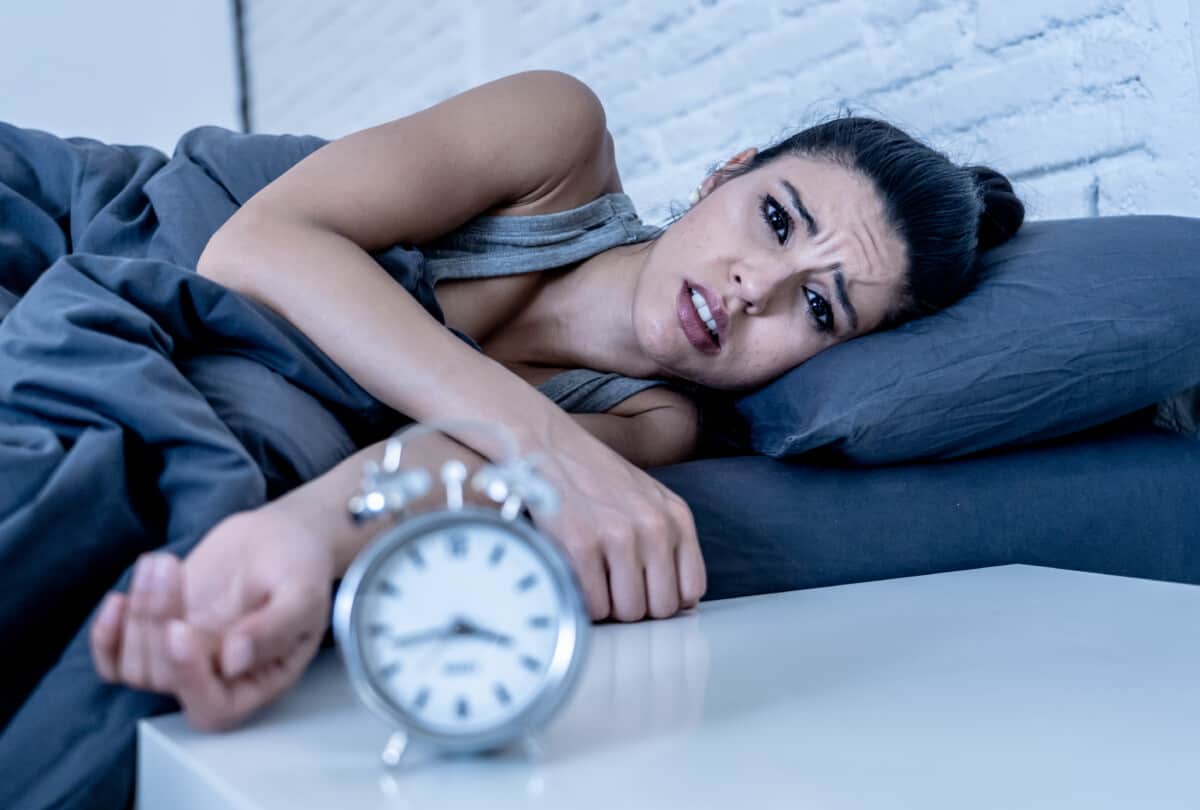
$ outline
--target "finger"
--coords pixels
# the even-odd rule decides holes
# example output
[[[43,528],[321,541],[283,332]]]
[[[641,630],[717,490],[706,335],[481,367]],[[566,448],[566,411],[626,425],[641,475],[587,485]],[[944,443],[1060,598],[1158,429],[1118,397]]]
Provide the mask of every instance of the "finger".
[[[214,731],[227,729],[279,696],[298,679],[319,646],[320,634],[314,630],[305,635],[306,640],[294,648],[286,658],[270,662],[242,676],[229,680],[221,678],[213,665],[219,644],[216,636],[210,636],[183,622],[172,622],[168,629],[173,659],[177,665],[178,699],[190,723],[199,730]]]
[[[676,555],[679,577],[681,607],[686,608],[695,607],[706,593],[707,585],[706,568],[698,542],[683,542],[677,550]]]
[[[144,640],[146,645],[147,667],[151,688],[157,691],[174,693],[175,689],[173,668],[168,648],[167,625],[170,620],[184,618],[183,573],[181,562],[173,555],[166,552],[155,554],[150,581],[150,608]]]
[[[316,632],[315,628],[304,636],[304,640],[292,648],[284,658],[272,660],[245,676],[234,680],[230,687],[231,705],[238,718],[244,717],[279,697],[299,679],[319,647],[321,632]]]
[[[600,621],[609,617],[611,613],[611,604],[602,549],[596,544],[581,545],[579,546],[564,544],[562,546],[570,560],[579,582],[591,620]]]
[[[646,616],[646,587],[645,572],[641,561],[636,551],[636,540],[619,537],[608,541],[605,547],[605,561],[608,573],[608,582],[612,603],[612,617],[620,621],[626,622],[639,621]]]
[[[147,617],[149,613],[151,600],[149,584],[152,575],[153,559],[151,554],[143,554],[137,560],[128,593],[122,637],[118,679],[132,687],[141,689],[148,688],[149,684],[146,649],[148,643],[146,637],[149,630]]]
[[[166,634],[174,685],[173,692],[190,723],[198,729],[210,731],[227,727],[233,720],[228,692],[214,667],[218,643],[215,637],[182,620],[173,620],[167,623]]]
[[[649,615],[654,618],[667,618],[676,614],[680,610],[681,598],[674,547],[661,543],[655,543],[645,550],[645,583],[647,595],[647,607]]]
[[[98,673],[103,680],[111,683],[119,680],[118,660],[120,655],[121,631],[125,611],[126,597],[118,592],[112,591],[106,595],[96,613],[89,637],[92,658]]]
[[[700,601],[706,591],[707,585],[706,568],[704,563],[693,514],[687,503],[680,500],[679,522],[681,527],[679,544],[675,551],[681,607],[685,609],[693,607]]]
[[[316,592],[312,589],[297,587],[285,588],[275,592],[265,605],[236,622],[224,635],[221,651],[221,672],[227,678],[234,678],[278,659],[284,659],[318,627],[323,630],[328,607],[328,597],[324,591]]]

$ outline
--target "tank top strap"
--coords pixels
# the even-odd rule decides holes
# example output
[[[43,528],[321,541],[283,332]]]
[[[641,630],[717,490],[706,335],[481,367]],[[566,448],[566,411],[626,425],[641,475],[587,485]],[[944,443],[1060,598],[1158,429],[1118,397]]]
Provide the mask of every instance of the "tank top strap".
[[[546,214],[477,217],[454,231],[419,248],[424,258],[424,280],[432,285],[447,279],[487,278],[548,270],[583,260],[615,246],[645,241],[655,237],[660,229],[642,224],[631,199],[623,193],[610,193],[574,209]],[[535,387],[567,412],[603,413],[632,395],[649,388],[666,384],[665,380],[641,379],[587,369],[569,369]],[[459,338],[478,350],[483,351],[469,336],[452,329]]]
[[[609,193],[576,208],[545,214],[477,217],[449,234],[421,246],[426,273],[433,284],[448,279],[485,278],[546,270],[580,261],[615,246],[645,241],[655,236],[659,229],[641,223],[630,197],[623,193]]]

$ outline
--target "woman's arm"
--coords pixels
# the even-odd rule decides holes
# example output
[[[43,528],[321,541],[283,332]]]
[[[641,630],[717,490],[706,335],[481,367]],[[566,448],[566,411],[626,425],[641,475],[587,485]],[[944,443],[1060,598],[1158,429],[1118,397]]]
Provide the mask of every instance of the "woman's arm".
[[[448,232],[479,213],[535,199],[570,207],[594,198],[613,175],[611,148],[600,103],[585,85],[564,74],[542,71],[508,77],[461,94],[422,112],[342,138],[319,149],[255,195],[213,236],[199,260],[198,272],[259,300],[291,321],[376,398],[420,421],[437,417],[493,418],[505,423],[531,444],[544,443],[548,427],[567,431],[565,415],[499,364],[466,346],[435,320],[370,257],[369,253],[398,244],[420,244]],[[498,447],[480,447],[489,457]]]
[[[590,433],[633,464],[645,469],[688,461],[696,453],[699,441],[699,410],[695,403],[681,393],[660,386],[636,393],[605,413],[573,413],[572,418]]]
[[[280,695],[297,680],[315,652],[329,622],[330,587],[369,540],[389,526],[394,517],[355,525],[348,516],[347,501],[357,491],[365,462],[383,458],[384,441],[349,456],[325,474],[260,507],[229,516],[214,526],[183,561],[165,552],[150,552],[139,557],[128,594],[108,593],[89,632],[92,655],[98,673],[108,681],[170,694],[178,699],[192,724],[201,729],[226,729]],[[424,435],[405,447],[406,464],[436,469],[449,457],[466,461],[472,475],[483,459],[440,433]],[[444,496],[438,486],[411,506],[413,512],[424,511]],[[482,503],[483,497],[468,489],[467,498]]]
[[[287,493],[261,508],[285,514],[290,523],[305,526],[308,534],[325,542],[332,553],[335,578],[340,578],[366,543],[393,522],[396,518],[384,517],[356,524],[350,519],[347,503],[360,487],[364,466],[369,461],[381,462],[387,444],[385,440],[358,451],[319,477]],[[431,472],[434,483],[429,493],[409,503],[408,514],[418,514],[445,502],[445,494],[437,476],[441,465],[449,459],[458,459],[467,466],[467,482],[485,462],[483,456],[443,433],[436,432],[417,437],[404,447],[404,469],[424,468]],[[495,506],[485,496],[464,485],[464,500],[470,503]]]
[[[359,487],[365,463],[383,459],[386,440],[358,451],[321,476],[256,509],[231,516],[216,526],[183,562],[161,552],[142,555],[128,595],[109,593],[89,633],[95,667],[106,680],[175,695],[193,725],[203,729],[228,728],[283,693],[302,674],[328,624],[330,584],[341,577],[364,546],[396,520],[390,517],[356,524],[348,517],[347,502]],[[624,442],[626,436],[648,440],[665,425],[643,421],[650,416],[668,414],[679,425],[678,393],[650,390],[621,403],[628,416],[612,413],[581,415],[607,420]],[[469,481],[484,462],[483,457],[441,432],[420,436],[404,448],[405,467],[436,471],[452,457],[466,463]],[[444,503],[445,492],[436,484],[428,494],[408,504],[410,515]],[[465,486],[465,501],[490,505],[486,497]]]
[[[479,214],[536,200],[565,208],[585,203],[613,184],[612,148],[598,100],[583,84],[563,74],[542,71],[512,76],[471,90],[417,114],[348,136],[317,150],[253,197],[215,234],[200,259],[198,271],[265,303],[291,321],[376,398],[417,420],[460,418],[498,421],[513,431],[522,450],[546,455],[545,472],[563,497],[556,515],[533,515],[540,526],[563,541],[581,580],[592,616],[629,620],[670,615],[698,601],[705,588],[704,568],[690,510],[680,497],[621,457],[513,372],[459,340],[433,318],[369,256],[371,252],[399,243],[423,243]],[[493,437],[448,429],[448,435],[494,461],[504,450]]]
[[[682,462],[694,452],[696,440],[697,409],[689,399],[680,393],[655,387],[633,395],[606,413],[571,415],[583,427],[633,463],[646,467]],[[329,538],[334,557],[336,576],[340,577],[367,541],[383,529],[380,523],[354,524],[347,519],[346,503],[359,486],[364,464],[369,460],[380,461],[383,455],[386,440],[355,453],[318,478],[276,499],[268,508],[286,510],[297,522],[312,528],[318,536]],[[404,448],[405,467],[429,469],[437,482],[436,472],[447,459],[456,458],[466,463],[469,481],[485,460],[480,454],[444,433],[435,432],[419,437]],[[430,493],[410,503],[410,512],[418,513],[445,501],[440,485],[435,484]],[[464,500],[484,505],[493,505],[482,495],[464,487]]]

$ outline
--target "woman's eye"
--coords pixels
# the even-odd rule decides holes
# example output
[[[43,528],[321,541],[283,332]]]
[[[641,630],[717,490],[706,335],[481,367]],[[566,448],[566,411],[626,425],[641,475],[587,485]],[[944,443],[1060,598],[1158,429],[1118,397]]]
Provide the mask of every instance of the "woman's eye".
[[[777,202],[773,197],[767,195],[762,198],[760,209],[763,218],[767,225],[775,234],[780,244],[786,242],[791,229],[791,217]]]
[[[819,330],[823,332],[832,332],[834,328],[834,316],[828,301],[814,291],[805,288],[805,294],[808,300],[810,312]]]

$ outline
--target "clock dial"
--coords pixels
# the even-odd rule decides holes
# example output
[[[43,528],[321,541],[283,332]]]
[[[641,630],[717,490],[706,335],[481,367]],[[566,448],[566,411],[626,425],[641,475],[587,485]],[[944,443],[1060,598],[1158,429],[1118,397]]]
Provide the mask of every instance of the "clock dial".
[[[539,692],[558,644],[559,618],[565,610],[554,576],[542,559],[524,541],[498,526],[479,523],[451,525],[410,540],[380,563],[362,584],[363,603],[355,623],[366,669],[378,690],[423,727],[442,734],[465,734],[494,729],[522,711]]]

